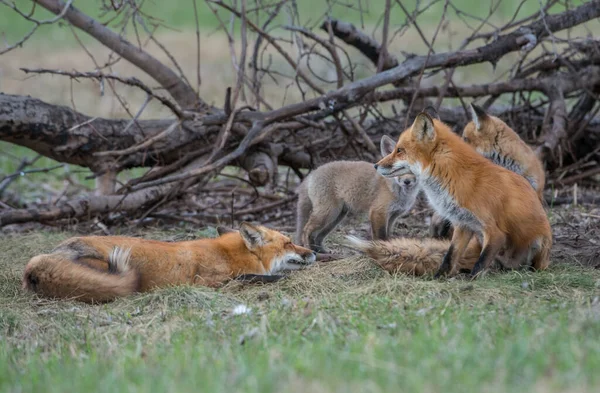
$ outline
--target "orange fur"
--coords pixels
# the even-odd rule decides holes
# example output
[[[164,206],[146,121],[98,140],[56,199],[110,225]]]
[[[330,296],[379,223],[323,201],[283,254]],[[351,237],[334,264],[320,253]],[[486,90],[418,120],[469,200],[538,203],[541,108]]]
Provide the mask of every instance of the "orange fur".
[[[437,274],[453,273],[453,261],[460,261],[473,235],[482,235],[482,252],[472,272],[476,276],[496,257],[501,248],[506,247],[509,256],[521,263],[531,263],[535,269],[545,269],[549,263],[549,253],[552,243],[551,229],[545,211],[535,191],[523,177],[493,163],[479,154],[458,136],[452,132],[448,126],[424,113],[420,113],[410,128],[401,134],[394,151],[376,164],[379,172],[385,176],[397,176],[408,173],[415,174],[430,203],[441,216],[451,221],[455,228],[451,245]]]
[[[86,302],[105,302],[137,292],[145,292],[157,288],[175,285],[198,285],[215,287],[235,277],[247,274],[268,275],[284,269],[297,269],[315,262],[315,254],[310,250],[293,244],[287,236],[264,227],[242,223],[239,231],[228,232],[217,238],[172,243],[128,237],[110,236],[75,237],[67,240],[54,249],[50,254],[44,254],[33,257],[26,266],[22,286],[41,295],[58,298],[71,298]]]

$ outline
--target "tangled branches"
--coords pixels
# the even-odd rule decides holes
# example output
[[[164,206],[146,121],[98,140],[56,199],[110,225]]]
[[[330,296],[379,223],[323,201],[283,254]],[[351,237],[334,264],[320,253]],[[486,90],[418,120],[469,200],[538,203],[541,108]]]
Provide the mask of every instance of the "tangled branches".
[[[71,108],[48,104],[30,97],[0,94],[0,140],[22,145],[57,161],[89,168],[98,180],[98,194],[79,195],[67,201],[25,209],[5,207],[0,212],[0,225],[33,221],[123,217],[143,219],[153,216],[164,217],[177,199],[203,211],[200,218],[203,223],[215,216],[241,217],[240,211],[257,214],[293,201],[292,187],[281,185],[278,167],[287,167],[301,178],[304,170],[333,159],[377,159],[379,139],[385,132],[396,136],[420,108],[432,104],[439,108],[442,119],[458,130],[469,120],[465,103],[479,99],[487,110],[507,121],[543,157],[554,184],[569,184],[587,179],[599,172],[592,166],[599,157],[600,122],[594,117],[600,108],[596,99],[600,86],[600,42],[590,37],[573,38],[587,22],[600,16],[600,0],[596,0],[549,15],[556,1],[550,0],[534,12],[524,16],[520,6],[511,18],[498,26],[496,13],[500,2],[493,4],[486,17],[474,16],[447,0],[427,5],[441,10],[440,23],[425,30],[419,18],[427,6],[419,3],[411,12],[399,1],[388,1],[381,15],[380,42],[348,21],[336,19],[329,9],[313,27],[306,25],[292,0],[256,1],[253,7],[244,0],[233,2],[206,0],[205,6],[214,14],[227,38],[236,78],[233,92],[229,90],[222,108],[209,106],[191,85],[176,60],[154,34],[160,23],[145,14],[134,0],[107,11],[124,17],[124,25],[142,26],[148,42],[157,43],[176,70],[171,69],[138,45],[131,44],[125,32],[117,33],[61,0],[40,0],[35,2],[56,15],[54,19],[41,22],[7,2],[1,1],[36,26],[61,20],[95,38],[112,52],[108,61],[90,72],[23,68],[24,72],[50,73],[71,78],[91,78],[103,83],[122,83],[142,90],[148,98],[136,114],[130,113],[125,102],[119,98],[130,119],[113,119],[87,116]],[[116,57],[126,59],[162,87],[155,90],[135,76],[121,77],[110,71]],[[206,189],[249,197],[243,205],[207,204]],[[158,101],[172,112],[174,119],[141,119],[141,115],[150,99]],[[437,34],[454,35],[452,19],[469,28],[457,49],[441,50],[452,41]],[[223,181],[225,166],[239,166],[248,172],[250,180]],[[117,185],[117,173],[135,167],[150,167],[149,172]],[[196,17],[197,79],[200,84],[200,31]],[[276,87],[286,93],[275,100],[266,91]],[[275,24],[285,11],[289,21],[279,29]],[[403,15],[404,22],[395,27],[391,14]],[[30,33],[4,51],[24,45]],[[411,46],[399,38],[414,33]],[[401,109],[389,104],[390,100],[402,103]],[[259,203],[274,194],[278,200]],[[224,13],[230,16],[229,27],[222,17]],[[266,194],[261,187],[279,192]],[[220,182],[210,181],[220,173]],[[435,31],[429,39],[424,32]]]

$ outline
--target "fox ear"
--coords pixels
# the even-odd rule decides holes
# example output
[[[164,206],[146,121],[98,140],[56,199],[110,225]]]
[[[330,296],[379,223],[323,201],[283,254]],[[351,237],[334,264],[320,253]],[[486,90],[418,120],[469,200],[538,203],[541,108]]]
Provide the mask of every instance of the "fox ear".
[[[470,105],[472,120],[474,123],[477,131],[481,130],[481,124],[488,116],[484,109],[475,104],[471,103]]]
[[[412,126],[412,132],[420,141],[427,140],[433,140],[435,137],[435,131],[433,123],[433,120],[430,115],[424,112],[420,112],[417,116]]]
[[[440,119],[440,117],[436,109],[431,105],[429,105],[423,109],[423,112],[428,114],[433,119],[441,120]]]
[[[235,232],[235,230],[231,228],[224,226],[220,226],[220,225],[216,227],[216,230],[219,236],[221,236],[226,233],[230,233]]]
[[[264,235],[262,231],[257,227],[253,225],[243,221],[240,225],[240,228],[239,232],[247,247],[247,248],[251,250],[257,247],[264,245]]]
[[[383,135],[380,142],[380,150],[383,157],[384,157],[390,154],[394,151],[396,143],[392,138],[387,135]]]

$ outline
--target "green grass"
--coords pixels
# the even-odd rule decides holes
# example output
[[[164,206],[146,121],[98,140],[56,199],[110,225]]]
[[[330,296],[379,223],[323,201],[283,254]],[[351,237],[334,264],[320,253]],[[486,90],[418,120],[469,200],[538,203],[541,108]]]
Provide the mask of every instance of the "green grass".
[[[543,273],[490,274],[480,281],[451,280],[438,283],[427,279],[387,275],[366,260],[355,258],[322,265],[295,274],[277,285],[244,287],[235,283],[217,291],[200,288],[173,288],[127,298],[102,306],[88,306],[73,302],[55,302],[37,298],[20,290],[20,276],[28,257],[50,249],[69,234],[44,232],[5,238],[0,245],[0,359],[0,391],[113,391],[302,392],[374,392],[397,391],[462,392],[521,392],[596,391],[600,386],[600,322],[600,271],[560,263]],[[197,235],[178,232],[155,232],[147,234],[148,238],[171,239]],[[251,314],[234,316],[231,311],[236,304],[244,304],[252,308]]]

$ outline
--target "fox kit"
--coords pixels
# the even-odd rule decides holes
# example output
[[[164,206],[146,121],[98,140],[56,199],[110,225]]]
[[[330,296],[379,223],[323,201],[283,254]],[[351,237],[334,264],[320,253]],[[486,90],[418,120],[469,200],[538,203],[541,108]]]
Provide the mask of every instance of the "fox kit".
[[[535,191],[523,177],[493,163],[482,156],[450,130],[448,126],[424,113],[419,113],[410,129],[401,134],[393,152],[374,165],[383,176],[393,177],[410,173],[415,174],[432,207],[444,218],[448,219],[455,227],[451,243],[436,276],[453,272],[453,265],[461,260],[474,233],[481,237],[482,251],[471,273],[475,277],[495,259],[501,248],[506,247],[508,257],[522,264],[530,265],[537,270],[544,269],[548,266],[552,239],[551,229],[544,209]]]
[[[300,269],[315,262],[315,254],[310,250],[294,245],[289,238],[278,232],[264,227],[242,223],[239,232],[230,232],[213,239],[204,239],[180,242],[163,242],[129,237],[105,236],[76,237],[67,240],[55,248],[51,253],[35,256],[26,265],[23,280],[23,287],[44,296],[59,298],[70,298],[88,303],[109,301],[137,292],[144,292],[157,288],[183,284],[215,287],[235,277],[247,275],[270,275],[282,270]]]
[[[391,232],[395,220],[413,206],[418,192],[415,176],[409,173],[390,180],[379,175],[371,163],[356,161],[336,161],[323,165],[311,173],[298,188],[298,205],[296,242],[319,252],[325,252],[322,243],[325,238],[341,221],[349,211],[358,214],[368,213],[371,224],[371,234],[373,239],[386,239]],[[394,146],[394,141],[385,135],[381,142],[382,153],[388,153]]]
[[[490,115],[477,105],[470,104],[472,119],[465,127],[463,131],[463,139],[479,153],[493,162],[524,177],[536,191],[541,202],[544,203],[543,195],[545,180],[545,173],[542,163],[532,149],[505,123],[500,119]],[[431,235],[435,237],[445,237],[451,234],[451,227],[448,221],[433,215],[430,230]]]
[[[348,246],[364,253],[371,258],[382,268],[391,273],[401,273],[419,276],[435,273],[439,268],[443,258],[450,245],[450,241],[446,240],[401,238],[392,239],[387,241],[367,241],[351,236],[346,236]],[[477,239],[473,238],[469,243],[464,255],[457,263],[459,271],[471,271],[480,255],[481,247]]]

